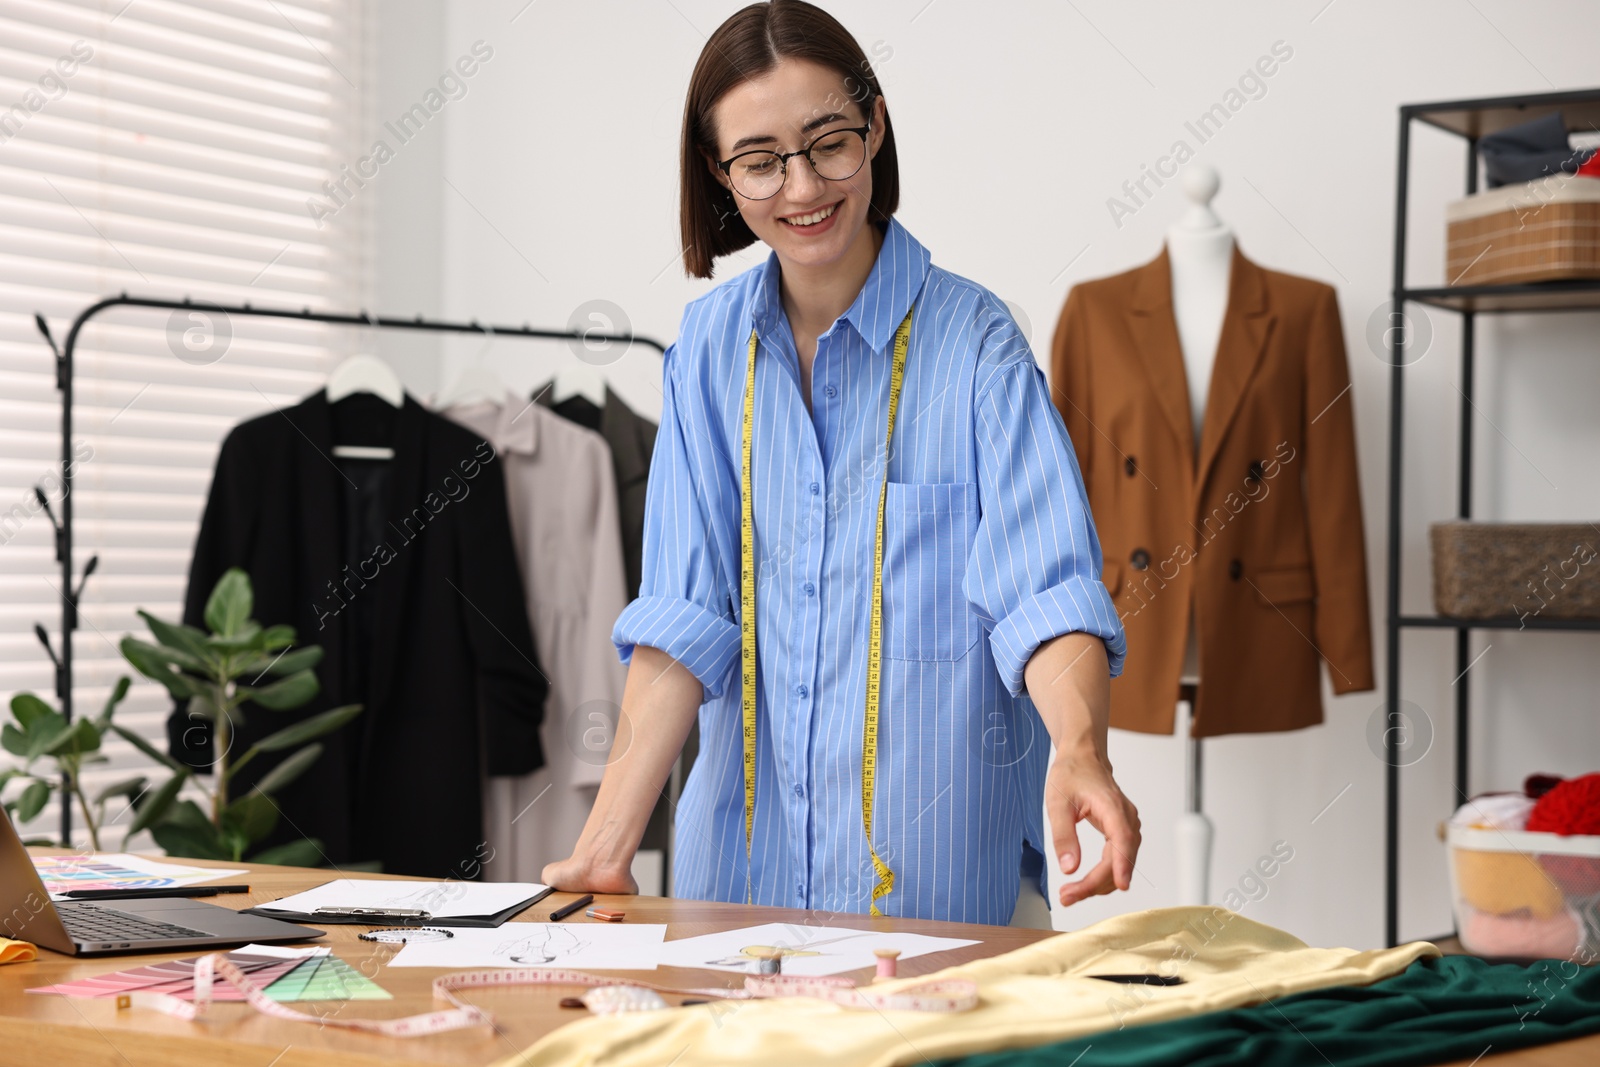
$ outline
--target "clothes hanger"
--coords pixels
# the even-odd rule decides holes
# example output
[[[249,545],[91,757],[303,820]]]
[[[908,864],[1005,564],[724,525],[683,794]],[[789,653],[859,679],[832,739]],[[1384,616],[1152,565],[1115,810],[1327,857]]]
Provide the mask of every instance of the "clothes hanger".
[[[370,394],[381,399],[393,407],[400,408],[404,401],[404,389],[394,370],[385,362],[369,354],[356,354],[345,359],[331,371],[325,390],[329,403],[336,403],[358,393]],[[337,457],[378,460],[393,460],[394,448],[377,446],[335,445],[331,450]]]
[[[357,354],[347,358],[334,368],[329,377],[326,389],[327,398],[330,403],[336,403],[355,393],[367,393],[376,395],[397,409],[403,405],[404,389],[394,370],[385,362],[371,355]]]
[[[484,326],[488,339],[475,357],[475,361],[466,365],[446,389],[441,392],[433,406],[440,411],[450,407],[486,402],[501,403],[509,390],[499,374],[482,359],[494,341],[494,329],[490,326]]]
[[[553,403],[558,403],[577,395],[583,396],[597,407],[604,406],[607,380],[603,373],[593,366],[578,360],[566,361],[558,368],[550,394]]]

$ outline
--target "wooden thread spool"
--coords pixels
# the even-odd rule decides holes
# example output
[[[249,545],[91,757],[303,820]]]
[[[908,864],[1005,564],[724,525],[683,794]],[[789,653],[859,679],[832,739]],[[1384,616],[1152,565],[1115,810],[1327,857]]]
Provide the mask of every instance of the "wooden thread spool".
[[[887,980],[897,977],[897,960],[901,950],[881,948],[873,950],[876,959],[876,973],[873,981]]]

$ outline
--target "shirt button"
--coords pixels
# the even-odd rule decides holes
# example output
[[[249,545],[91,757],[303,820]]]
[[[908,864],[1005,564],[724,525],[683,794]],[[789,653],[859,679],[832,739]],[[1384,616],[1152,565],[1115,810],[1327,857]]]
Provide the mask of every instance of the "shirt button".
[[[805,792],[803,785],[797,784],[793,787],[794,793],[797,797],[804,798]]]
[[[820,491],[820,485],[816,481],[809,484],[809,490],[812,495],[818,495]]]
[[[807,697],[809,693],[808,686],[801,684],[796,687],[796,694],[803,699]]]
[[[815,591],[815,587],[813,583],[808,581],[802,586],[803,590],[808,597],[814,595]]]
[[[837,394],[837,390],[834,386],[830,385],[824,388],[825,395],[829,398],[834,398]]]

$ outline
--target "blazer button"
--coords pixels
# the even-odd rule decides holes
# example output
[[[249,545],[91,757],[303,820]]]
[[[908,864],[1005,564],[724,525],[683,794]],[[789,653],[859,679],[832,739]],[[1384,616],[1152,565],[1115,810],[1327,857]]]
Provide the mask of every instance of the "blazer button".
[[[1131,477],[1135,475],[1137,471],[1136,457],[1131,456],[1126,457],[1124,466],[1127,476]]]
[[[1150,558],[1148,552],[1142,548],[1134,550],[1130,558],[1130,564],[1134,569],[1142,571],[1148,569]]]
[[[1235,559],[1230,562],[1228,572],[1230,579],[1237,581],[1241,579],[1243,567],[1240,560]]]

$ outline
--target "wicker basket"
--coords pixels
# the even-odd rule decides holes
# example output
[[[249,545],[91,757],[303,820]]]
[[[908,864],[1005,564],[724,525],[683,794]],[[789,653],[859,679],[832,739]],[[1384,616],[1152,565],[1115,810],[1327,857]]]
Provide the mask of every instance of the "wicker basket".
[[[1446,277],[1449,285],[1507,284],[1600,277],[1600,180],[1561,174],[1528,183],[1494,189],[1450,203],[1446,209],[1447,228]]]
[[[1431,528],[1434,603],[1436,612],[1444,616],[1475,619],[1542,616],[1549,618],[1600,618],[1600,529],[1588,524],[1501,524],[1455,521],[1434,524]]]

